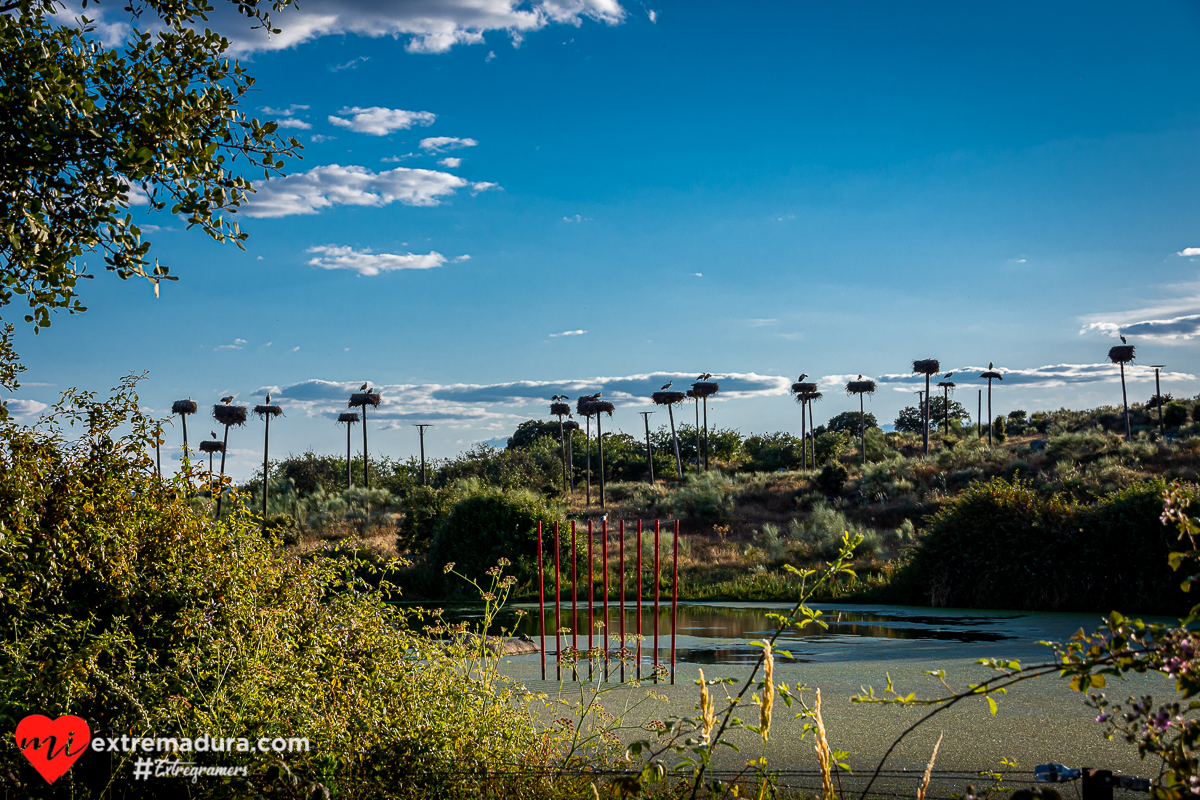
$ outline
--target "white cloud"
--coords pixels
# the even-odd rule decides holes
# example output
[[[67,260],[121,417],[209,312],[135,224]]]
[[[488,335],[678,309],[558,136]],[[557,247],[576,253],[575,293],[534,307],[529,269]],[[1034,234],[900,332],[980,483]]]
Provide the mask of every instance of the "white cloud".
[[[339,114],[351,115],[349,119],[331,115],[327,118],[331,124],[357,132],[380,136],[386,135],[394,131],[408,129],[414,125],[429,126],[435,121],[436,115],[429,112],[417,112],[381,107],[372,107],[364,108],[355,106],[340,109]]]
[[[774,318],[752,318],[745,321],[752,327],[760,327],[775,324],[778,320]]]
[[[493,384],[374,384],[382,396],[381,406],[371,414],[388,428],[400,429],[414,422],[434,422],[452,428],[493,428],[501,432],[544,408],[552,394],[582,395],[602,390],[605,397],[618,405],[618,416],[625,406],[648,408],[650,395],[663,384],[673,380],[677,386],[688,386],[695,378],[696,372],[682,373],[652,373],[627,376],[549,381],[523,381]],[[307,380],[272,393],[274,398],[291,413],[295,410],[310,416],[334,419],[345,407],[346,398],[362,383],[360,378],[352,381]],[[721,388],[715,400],[786,395],[791,382],[788,378],[750,373],[731,373],[715,376]]]
[[[456,168],[461,166],[462,160],[461,158],[451,157],[447,157],[436,161],[441,166],[447,168]]]
[[[300,350],[300,346],[295,346],[297,347],[292,348],[290,352],[296,352]]]
[[[310,106],[306,104],[292,104],[285,108],[277,108],[266,106],[260,108],[264,113],[276,116],[290,116],[294,115],[296,111],[303,110],[309,110]]]
[[[1188,247],[1183,250],[1178,252],[1177,255],[1186,257],[1195,256],[1200,256],[1200,247]]]
[[[585,19],[611,25],[621,24],[627,14],[617,0],[534,0],[528,3],[515,0],[413,0],[387,3],[376,0],[307,0],[302,5],[272,14],[272,22],[282,33],[267,37],[260,31],[251,31],[241,15],[219,4],[215,15],[222,23],[215,26],[233,40],[234,51],[281,50],[327,35],[355,34],[375,38],[386,36],[407,37],[406,50],[416,53],[442,53],[459,44],[482,44],[487,32],[504,31],[517,43],[529,33],[553,24],[581,25]]]
[[[452,262],[459,263],[464,262],[471,259],[471,256],[467,254],[463,254],[454,258]]]
[[[32,400],[22,399],[17,398],[3,401],[4,405],[15,420],[22,422],[28,422],[40,417],[41,413],[49,407],[47,404]]]
[[[582,329],[577,330],[567,331],[559,333],[552,333],[548,335],[551,337],[562,337],[578,335],[582,335],[587,333],[587,331]]]
[[[370,249],[357,250],[347,246],[326,245],[310,247],[306,252],[319,254],[310,260],[307,264],[329,270],[338,269],[353,270],[364,276],[373,276],[385,272],[413,269],[429,269],[439,267],[447,262],[446,258],[435,251],[425,254],[412,254],[373,253]]]
[[[1165,319],[1152,319],[1120,323],[1105,321],[1092,322],[1081,328],[1080,335],[1089,331],[1097,331],[1114,339],[1122,335],[1129,337],[1134,336],[1144,339],[1159,341],[1186,341],[1200,336],[1200,309],[1196,313],[1181,315]]]
[[[591,218],[587,218],[583,217],[579,214],[576,214],[572,216],[564,216],[563,220],[567,222],[580,223],[586,221],[591,221]]]
[[[311,136],[311,141],[314,143],[321,143],[327,141],[334,140],[338,137],[334,136],[330,136],[321,134]]]
[[[236,338],[233,344],[220,345],[213,349],[217,351],[226,350],[238,350],[243,349],[247,342],[244,339]]]
[[[484,59],[486,63],[490,62],[496,58],[496,55],[494,51],[489,51],[488,55]]]
[[[329,68],[331,72],[337,72],[349,69],[357,69],[358,66],[368,61],[370,57],[366,56],[361,56],[342,64],[332,65]]]
[[[1120,379],[1120,367],[1111,363],[1093,364],[1060,364],[1029,368],[1013,369],[997,366],[994,370],[1003,375],[1003,380],[994,384],[1036,388],[1051,388],[1090,383],[1118,383]],[[986,381],[978,376],[988,368],[976,366],[967,366],[951,370],[954,374],[951,379],[960,387],[986,385]],[[880,385],[888,385],[900,391],[907,391],[919,384],[924,386],[924,376],[913,374],[889,374],[879,377]],[[1126,379],[1153,378],[1155,372],[1149,367],[1134,363],[1125,365]],[[1162,372],[1161,380],[1196,380],[1195,375],[1181,372]]]
[[[658,13],[655,9],[647,9],[647,15],[649,19],[652,23],[657,23]]]
[[[443,198],[461,188],[470,187],[476,192],[494,188],[494,183],[472,183],[450,173],[421,169],[399,168],[378,173],[364,167],[333,164],[294,174],[261,182],[247,204],[243,213],[250,217],[267,218],[301,214],[308,215],[336,206],[358,206],[381,207],[396,202],[413,206],[437,206]]]
[[[702,277],[703,273],[699,272],[697,272],[692,274],[696,277]]]
[[[471,192],[473,195],[493,189],[500,189],[499,184],[492,182],[476,182],[470,185],[472,186]]]
[[[409,153],[404,155],[385,157],[381,158],[381,162],[386,163],[398,163],[415,156],[417,154]]]
[[[312,125],[302,120],[295,118],[286,117],[275,121],[278,127],[284,129],[293,129],[308,130],[312,128]]]
[[[478,146],[478,142],[471,138],[448,137],[442,136],[422,139],[419,144],[421,148],[431,153],[441,153],[447,150]]]

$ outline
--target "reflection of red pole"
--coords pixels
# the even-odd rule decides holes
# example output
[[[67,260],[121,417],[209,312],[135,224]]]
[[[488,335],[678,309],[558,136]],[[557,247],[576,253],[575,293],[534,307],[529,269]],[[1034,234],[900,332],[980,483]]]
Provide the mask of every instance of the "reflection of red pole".
[[[593,523],[589,519],[588,526],[588,583],[589,596],[588,601],[588,616],[589,682],[592,677],[592,671],[591,652],[593,648],[594,622],[594,546]]]
[[[637,546],[636,563],[636,577],[635,581],[636,593],[636,621],[635,625],[637,638],[636,653],[637,664],[636,671],[636,677],[640,680],[640,674],[642,651],[642,598],[643,594],[642,573],[642,544],[643,522],[639,519],[637,523],[637,531],[636,542]]]
[[[660,566],[659,562],[660,522],[655,519],[654,540],[654,608],[653,663],[656,668],[659,662],[659,648],[658,644],[659,634],[659,584]]]
[[[577,599],[578,595],[577,578],[577,534],[576,523],[573,519],[571,526],[572,560],[572,610],[573,614],[572,627],[572,647],[577,654],[578,648],[578,638],[577,634],[578,618]],[[578,677],[577,664],[573,669],[574,678]]]
[[[556,679],[561,680],[561,666],[560,662],[561,650],[560,632],[561,628],[561,597],[560,574],[560,524],[556,520],[554,533],[555,549],[554,559],[555,567],[555,634],[556,656]]]
[[[678,608],[678,565],[679,543],[679,521],[675,519],[674,527],[673,569],[672,598],[671,639],[671,682],[673,686],[675,682],[676,647],[677,614]]]
[[[619,559],[620,581],[619,608],[620,620],[619,627],[620,649],[624,651],[625,645],[625,590],[626,586],[625,571],[625,523],[622,519],[619,523]],[[624,682],[625,672],[624,658],[622,656],[621,669],[621,681]]]
[[[610,618],[609,611],[608,548],[608,537],[607,520],[603,519],[601,528],[602,538],[603,579],[603,594],[604,633],[600,640],[604,648],[604,658],[605,664],[604,677],[607,681],[609,652],[608,642]]]
[[[542,530],[542,521],[537,522],[537,550],[539,573],[539,606],[540,628],[541,661],[542,679],[546,680],[545,645],[545,611],[543,553]]]

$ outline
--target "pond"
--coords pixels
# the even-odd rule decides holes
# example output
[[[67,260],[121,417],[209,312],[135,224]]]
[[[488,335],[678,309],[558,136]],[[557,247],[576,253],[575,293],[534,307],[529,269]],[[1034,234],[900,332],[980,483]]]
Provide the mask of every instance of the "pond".
[[[877,605],[819,604],[826,627],[811,625],[804,629],[788,629],[776,643],[791,654],[780,662],[802,663],[879,658],[921,658],[949,652],[962,656],[995,654],[995,643],[1005,642],[1003,649],[1013,657],[1044,659],[1050,651],[1037,643],[1044,640],[1064,641],[1081,628],[1091,631],[1102,621],[1100,614],[973,610]],[[687,603],[678,606],[675,654],[679,663],[705,664],[745,664],[755,661],[762,650],[751,643],[771,636],[778,625],[767,615],[788,613],[792,605],[783,603]],[[576,607],[577,624],[568,600],[561,607],[561,627],[574,630],[563,637],[560,645],[588,649],[588,629],[595,631],[592,642],[600,647],[599,626],[605,619],[602,601],[594,604],[590,626],[586,599]],[[519,604],[506,608],[493,626],[492,634],[501,628],[539,640],[536,604]],[[625,635],[632,636],[638,631],[638,613],[628,600],[623,617],[617,601],[609,601],[608,628],[614,636],[619,635],[623,618]],[[652,605],[644,602],[641,614],[642,660],[653,662],[656,615]],[[659,661],[670,661],[671,611],[669,603],[661,605],[657,615]],[[479,623],[483,611],[477,606],[446,607],[447,620]],[[547,606],[547,657],[554,658],[555,609]],[[518,618],[517,609],[527,612]]]

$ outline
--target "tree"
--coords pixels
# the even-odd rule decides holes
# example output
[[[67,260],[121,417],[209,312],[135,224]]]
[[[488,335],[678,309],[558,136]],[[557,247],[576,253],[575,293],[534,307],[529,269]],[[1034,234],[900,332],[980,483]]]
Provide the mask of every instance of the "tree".
[[[103,47],[85,17],[77,26],[54,14],[65,7],[54,0],[10,0],[0,3],[0,125],[0,308],[25,295],[33,329],[50,326],[50,310],[85,311],[77,293],[78,280],[91,277],[81,259],[90,253],[101,254],[106,268],[124,279],[141,276],[152,283],[157,296],[160,281],[173,280],[169,267],[149,258],[150,245],[127,210],[140,201],[182,217],[217,241],[241,245],[247,235],[223,214],[236,212],[253,188],[241,171],[277,173],[301,145],[276,134],[276,124],[246,118],[241,103],[255,82],[237,62],[224,58],[231,42],[202,26],[206,0],[130,0],[125,4],[134,21],[156,32],[133,30],[124,46]],[[250,0],[228,0],[256,27],[269,28],[268,9],[279,10],[292,0],[258,4]]]
[[[857,437],[864,426],[865,421],[865,428],[878,427],[876,417],[870,413],[860,414],[860,412],[848,411],[836,415],[829,420],[823,428],[824,431],[835,432],[845,432],[850,433]]]
[[[947,410],[945,398],[935,396],[930,402],[930,424],[932,429],[941,430],[945,428],[944,421],[947,417],[965,423],[970,421],[970,415],[966,408],[959,402],[951,400]],[[895,421],[895,430],[904,433],[921,433],[923,429],[923,410],[910,405],[900,411]]]
[[[545,437],[550,437],[559,442],[559,431],[560,423],[537,420],[528,420],[519,424],[514,433],[507,441],[507,449],[514,450],[527,448],[540,438]]]

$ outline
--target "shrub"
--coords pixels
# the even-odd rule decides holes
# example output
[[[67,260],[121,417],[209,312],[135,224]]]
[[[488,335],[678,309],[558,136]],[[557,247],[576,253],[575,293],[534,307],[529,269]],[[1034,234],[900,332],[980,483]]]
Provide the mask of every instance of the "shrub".
[[[428,562],[431,567],[438,568],[454,561],[456,572],[481,581],[487,570],[495,565],[500,558],[508,558],[526,575],[536,573],[536,528],[539,521],[543,522],[543,541],[550,541],[552,523],[558,516],[541,497],[531,492],[486,490],[482,493],[458,501],[438,527],[429,551]]]
[[[684,484],[670,497],[669,509],[676,517],[689,518],[711,523],[722,522],[734,508],[734,485],[730,478],[718,471],[709,471],[698,475],[692,474],[685,476]]]
[[[1189,416],[1189,409],[1185,404],[1178,402],[1169,402],[1163,409],[1163,426],[1175,428],[1187,424]]]
[[[993,423],[993,437],[995,442],[999,443],[1003,443],[1007,440],[1007,435],[1005,417],[1001,415],[997,415]]]
[[[839,495],[842,491],[849,476],[845,467],[836,463],[830,463],[823,467],[816,479],[816,487],[828,497]]]
[[[1167,484],[1161,480],[1146,481],[1111,494],[1091,506],[1060,497],[1043,497],[1026,482],[1010,483],[998,478],[971,486],[934,516],[910,563],[897,580],[909,602],[924,601],[936,606],[1106,611],[1118,608],[1171,614],[1188,608],[1187,596],[1178,589],[1179,579],[1166,563],[1176,536],[1161,524],[1162,494]]]

